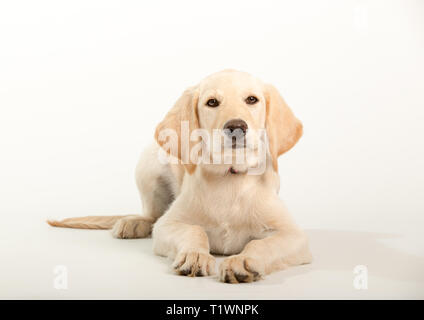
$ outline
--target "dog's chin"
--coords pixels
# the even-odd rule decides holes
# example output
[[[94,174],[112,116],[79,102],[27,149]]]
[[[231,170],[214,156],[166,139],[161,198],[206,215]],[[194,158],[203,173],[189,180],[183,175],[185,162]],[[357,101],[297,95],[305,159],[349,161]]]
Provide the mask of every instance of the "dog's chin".
[[[249,168],[250,167],[245,164],[205,164],[201,165],[203,170],[209,174],[212,175],[220,177],[225,176],[229,174],[243,174],[248,172]]]
[[[259,162],[259,158],[251,156],[243,159],[241,162],[233,152],[233,155],[225,160],[224,162],[224,158],[221,158],[222,161],[218,163],[200,164],[204,169],[211,174],[216,175],[221,175],[219,176],[225,175],[230,173],[234,173],[243,174],[248,172],[252,168],[256,168]]]
[[[227,170],[229,173],[236,174],[243,174],[248,172],[249,166],[245,164],[233,164],[235,165],[230,165]]]

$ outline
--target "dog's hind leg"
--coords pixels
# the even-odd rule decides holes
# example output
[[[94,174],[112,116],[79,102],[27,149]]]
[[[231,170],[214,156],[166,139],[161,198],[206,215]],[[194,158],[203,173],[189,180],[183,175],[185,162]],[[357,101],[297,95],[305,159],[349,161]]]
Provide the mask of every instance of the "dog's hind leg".
[[[141,216],[134,216],[130,217],[125,217],[117,221],[114,225],[112,229],[112,235],[116,238],[126,239],[139,238],[143,238],[148,236],[151,232],[152,226],[154,221],[152,218]]]
[[[136,168],[136,181],[143,207],[143,211],[141,215],[124,217],[116,222],[112,230],[112,235],[117,238],[127,239],[130,238],[143,238],[149,236],[151,232],[153,224],[168,208],[174,200],[178,187],[176,179],[171,167],[167,164],[163,164],[158,161],[157,154],[157,146],[152,146],[144,151],[140,159]]]

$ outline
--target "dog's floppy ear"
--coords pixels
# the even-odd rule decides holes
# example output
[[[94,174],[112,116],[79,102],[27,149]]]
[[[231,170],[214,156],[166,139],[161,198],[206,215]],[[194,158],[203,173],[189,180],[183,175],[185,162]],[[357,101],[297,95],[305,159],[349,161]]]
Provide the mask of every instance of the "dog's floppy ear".
[[[295,117],[293,113],[274,86],[267,84],[265,86],[266,108],[266,128],[269,141],[269,148],[272,160],[273,167],[275,171],[278,171],[278,156],[286,152],[295,145],[302,135],[303,131],[302,123]]]
[[[190,150],[193,143],[190,139],[190,135],[192,131],[199,128],[199,124],[197,111],[198,95],[197,85],[186,89],[181,96],[176,102],[173,107],[166,115],[162,122],[156,127],[155,135],[155,139],[160,146],[172,156],[178,158],[184,165],[186,169],[190,174],[194,172],[196,165],[190,162]],[[177,141],[168,141],[165,139],[169,134],[169,129],[173,131]],[[171,148],[169,148],[168,142],[171,142]]]

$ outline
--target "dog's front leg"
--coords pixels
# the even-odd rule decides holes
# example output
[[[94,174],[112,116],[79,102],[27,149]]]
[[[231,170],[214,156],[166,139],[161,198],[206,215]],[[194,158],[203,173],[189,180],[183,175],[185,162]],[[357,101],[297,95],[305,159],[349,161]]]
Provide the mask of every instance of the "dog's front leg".
[[[292,231],[275,231],[274,234],[263,239],[253,240],[248,243],[240,254],[228,257],[224,260],[220,266],[220,280],[229,283],[252,282],[260,279],[265,275],[277,270],[283,269],[290,265],[297,265],[311,262],[312,258],[308,248],[307,238],[302,232]]]
[[[175,221],[170,221],[164,217],[155,224],[153,231],[154,250],[156,254],[169,257],[174,259],[173,266],[174,270],[180,275],[195,276],[206,276],[214,274],[215,262],[215,258],[209,254],[209,243],[207,235],[203,228],[197,225],[192,225]]]
[[[312,262],[312,256],[309,250],[308,240],[306,235],[294,222],[281,200],[277,196],[272,196],[259,203],[255,211],[260,222],[267,227],[267,232],[256,235],[257,239],[249,241],[240,254],[231,256],[224,260],[220,266],[220,277],[221,281],[232,283],[247,282],[251,282],[261,279],[264,275],[290,266],[308,263]]]

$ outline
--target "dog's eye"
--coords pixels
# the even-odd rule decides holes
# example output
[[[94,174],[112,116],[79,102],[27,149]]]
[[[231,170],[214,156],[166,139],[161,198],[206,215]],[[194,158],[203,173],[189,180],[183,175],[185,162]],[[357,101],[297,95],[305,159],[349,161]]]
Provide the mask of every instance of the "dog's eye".
[[[250,97],[246,98],[245,102],[248,104],[254,104],[259,101],[258,100],[257,98],[253,96],[248,96]]]
[[[207,106],[211,107],[215,107],[219,106],[219,101],[217,99],[211,98],[213,99],[209,99],[206,104]]]

